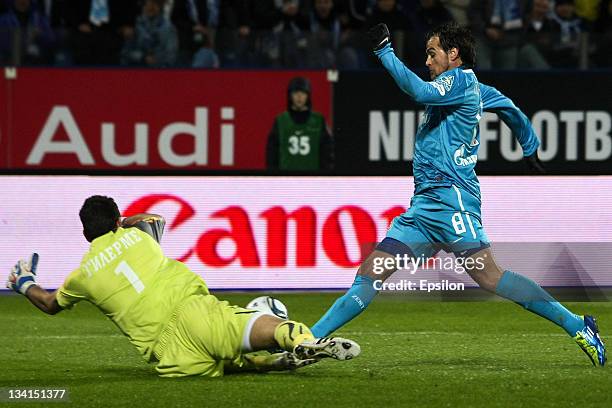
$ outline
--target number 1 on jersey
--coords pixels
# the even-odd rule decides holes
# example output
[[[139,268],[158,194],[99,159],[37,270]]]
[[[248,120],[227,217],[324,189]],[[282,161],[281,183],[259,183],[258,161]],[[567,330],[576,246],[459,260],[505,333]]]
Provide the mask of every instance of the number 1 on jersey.
[[[145,287],[144,285],[135,272],[129,265],[127,262],[123,261],[115,268],[115,275],[123,274],[127,278],[130,283],[139,295],[143,291]]]

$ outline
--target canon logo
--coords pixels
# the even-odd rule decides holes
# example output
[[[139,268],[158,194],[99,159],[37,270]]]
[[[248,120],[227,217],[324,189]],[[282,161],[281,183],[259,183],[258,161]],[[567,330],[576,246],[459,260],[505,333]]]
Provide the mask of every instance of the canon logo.
[[[157,147],[160,158],[166,163],[172,166],[180,167],[193,165],[204,166],[208,164],[209,155],[208,151],[209,129],[208,115],[209,111],[207,107],[196,106],[194,122],[171,122],[162,128],[157,139]],[[81,165],[97,165],[94,157],[69,107],[65,106],[54,106],[51,111],[40,132],[35,143],[26,160],[27,165],[40,165],[47,154],[74,154]],[[131,153],[123,154],[117,154],[115,124],[111,122],[102,122],[100,129],[101,156],[106,163],[118,167],[133,165],[147,166],[150,162],[149,127],[148,123],[134,123],[134,149]],[[219,133],[221,141],[220,152],[220,165],[225,166],[230,166],[234,164],[234,126],[233,122],[235,114],[233,107],[221,107],[220,112],[221,123]],[[187,135],[193,138],[194,148],[192,152],[179,154],[172,147],[174,139],[179,135]],[[53,140],[62,126],[68,136],[68,141]]]
[[[288,223],[293,222],[295,226],[295,240],[296,246],[295,267],[313,267],[317,266],[318,243],[322,246],[323,251],[329,260],[339,267],[353,267],[359,265],[371,251],[377,239],[377,233],[375,217],[362,207],[353,205],[339,206],[321,220],[314,207],[302,206],[290,212],[281,206],[273,206],[258,213],[257,218],[264,221],[266,226],[265,249],[258,246],[253,227],[254,220],[242,206],[232,205],[213,212],[209,218],[227,221],[228,228],[214,228],[204,229],[191,248],[177,259],[186,263],[194,254],[203,264],[218,268],[230,266],[236,262],[245,267],[288,267]],[[124,216],[150,212],[153,207],[163,202],[172,202],[180,207],[176,216],[169,224],[168,231],[174,231],[196,215],[196,210],[189,202],[178,196],[167,194],[152,194],[141,197],[130,204],[124,212]],[[394,217],[402,213],[406,210],[399,206],[393,206],[377,216],[388,225]],[[232,240],[235,247],[235,253],[229,257],[221,255],[219,248],[222,240]],[[348,246],[356,242],[360,250],[360,259],[351,259]],[[349,236],[344,235],[349,230]]]

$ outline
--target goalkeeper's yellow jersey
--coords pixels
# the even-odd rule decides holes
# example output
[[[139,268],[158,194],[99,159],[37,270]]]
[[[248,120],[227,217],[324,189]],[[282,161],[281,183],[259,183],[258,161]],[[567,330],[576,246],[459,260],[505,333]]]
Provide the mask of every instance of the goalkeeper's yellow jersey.
[[[194,273],[183,263],[167,258],[156,240],[146,233],[136,228],[119,228],[114,232],[110,232],[94,240],[84,257],[79,268],[71,273],[57,293],[57,301],[62,308],[70,308],[79,301],[86,300],[97,306],[105,315],[109,317],[140,351],[147,360],[151,359],[152,350],[160,332],[178,305],[189,296],[196,294],[208,294],[208,290],[203,279]]]

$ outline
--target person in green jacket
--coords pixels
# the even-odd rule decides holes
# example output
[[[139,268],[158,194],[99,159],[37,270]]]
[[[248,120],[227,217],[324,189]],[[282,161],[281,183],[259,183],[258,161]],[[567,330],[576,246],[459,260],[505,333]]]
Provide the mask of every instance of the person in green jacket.
[[[312,110],[311,87],[309,80],[302,77],[296,77],[289,82],[287,93],[287,110],[276,117],[274,124],[268,138],[267,149],[267,166],[268,170],[291,171],[316,171],[321,170],[328,171],[333,168],[333,140],[329,132],[323,115]]]

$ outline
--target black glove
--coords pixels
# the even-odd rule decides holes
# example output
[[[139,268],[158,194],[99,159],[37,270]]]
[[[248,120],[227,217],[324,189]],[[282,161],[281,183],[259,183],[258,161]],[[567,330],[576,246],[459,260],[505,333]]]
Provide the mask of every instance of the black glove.
[[[546,174],[546,171],[542,163],[539,158],[536,150],[532,155],[525,157],[524,158],[525,163],[526,162],[529,169],[532,174]]]
[[[382,48],[390,42],[390,33],[388,28],[385,23],[380,23],[370,28],[367,32],[367,35],[370,40],[372,47],[374,51],[380,50]]]

